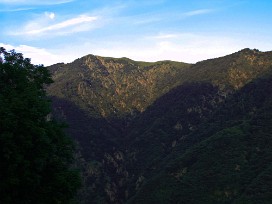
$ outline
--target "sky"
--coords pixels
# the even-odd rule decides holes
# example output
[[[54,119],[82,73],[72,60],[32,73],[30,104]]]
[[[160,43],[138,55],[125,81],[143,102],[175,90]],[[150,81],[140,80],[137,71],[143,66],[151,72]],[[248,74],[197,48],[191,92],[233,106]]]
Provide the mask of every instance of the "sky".
[[[125,57],[139,61],[153,61],[170,60],[192,63],[233,53],[245,48],[258,49],[262,51],[272,51],[272,0],[266,0],[134,0],[0,0],[0,47],[4,47],[8,50],[14,49],[32,60],[33,64],[42,64],[46,66],[61,62],[68,63],[88,54],[110,57]]]

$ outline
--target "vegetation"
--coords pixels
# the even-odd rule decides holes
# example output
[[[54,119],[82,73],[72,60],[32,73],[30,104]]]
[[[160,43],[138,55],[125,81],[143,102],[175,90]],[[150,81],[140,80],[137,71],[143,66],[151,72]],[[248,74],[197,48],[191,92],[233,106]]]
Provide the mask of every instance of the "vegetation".
[[[71,203],[80,184],[79,174],[71,166],[73,159],[73,142],[63,133],[63,126],[55,121],[50,119],[50,103],[46,96],[44,86],[52,83],[49,72],[42,66],[36,66],[31,64],[30,59],[25,58],[20,54],[13,51],[8,52],[2,47],[0,53],[0,128],[0,181],[0,203],[45,203]]]
[[[78,203],[130,203],[215,203],[240,204],[271,203],[272,178],[270,174],[272,169],[271,137],[272,133],[272,52],[261,52],[257,50],[245,49],[227,56],[191,64],[168,61],[150,63],[146,62],[138,62],[125,58],[109,58],[89,55],[68,64],[58,64],[48,67],[55,82],[45,89],[51,97],[54,117],[69,123],[67,131],[76,143],[76,165],[81,171],[83,178],[83,185],[77,197]],[[77,175],[71,168],[71,143],[61,130],[60,125],[46,117],[50,112],[49,105],[43,87],[51,82],[48,72],[42,66],[34,66],[20,55],[2,50],[1,73],[1,116],[1,127],[5,127],[1,138],[2,152],[1,175],[4,182],[0,184],[5,203],[14,201],[14,192],[27,203],[61,203],[70,200],[79,184]],[[30,189],[35,189],[31,195],[27,193]],[[19,174],[21,168],[26,170]]]
[[[165,61],[152,63],[138,62],[125,58],[106,58],[89,55],[68,64],[59,64],[49,67],[56,82],[46,90],[52,96],[55,114],[65,118],[70,125],[69,131],[78,144],[77,162],[84,175],[84,185],[78,198],[81,203],[140,203],[257,203],[261,199],[263,204],[271,202],[271,179],[268,173],[271,169],[270,139],[271,135],[271,83],[272,53],[255,50],[245,49],[224,57],[204,61],[193,64]]]
[[[271,147],[272,127],[271,129],[272,115],[271,109],[272,101],[272,77],[257,80],[249,84],[231,96],[215,110],[210,118],[199,127],[197,131],[190,133],[186,139],[170,154],[160,163],[160,167],[158,171],[149,172],[149,177],[136,196],[131,199],[129,203],[228,203],[271,203],[271,175],[266,174],[272,166],[272,154]]]
[[[89,55],[68,64],[57,64],[49,67],[55,81],[48,89],[49,94],[63,99],[67,99],[89,113],[93,117],[99,118],[112,117],[122,118],[137,114],[137,112],[142,112],[159,97],[166,93],[173,88],[180,84],[180,78],[182,78],[183,72],[191,65],[184,63],[173,62],[169,61],[152,63],[137,62],[124,58],[119,59],[113,58],[105,58],[97,56]]]

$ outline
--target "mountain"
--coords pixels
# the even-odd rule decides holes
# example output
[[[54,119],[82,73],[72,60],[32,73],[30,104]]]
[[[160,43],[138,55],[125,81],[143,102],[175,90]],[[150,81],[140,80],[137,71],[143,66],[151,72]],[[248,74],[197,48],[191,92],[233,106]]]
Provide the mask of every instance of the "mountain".
[[[264,202],[269,200],[270,178],[268,173],[271,166],[269,143],[271,115],[269,113],[271,101],[270,86],[270,75],[272,67],[272,52],[261,52],[257,50],[245,49],[230,55],[193,64],[169,61],[151,63],[134,61],[126,58],[112,58],[88,55],[68,64],[61,63],[48,67],[55,82],[46,89],[53,102],[54,116],[69,123],[67,131],[77,143],[77,165],[81,169],[85,184],[78,196],[79,203],[183,203],[251,203],[257,203],[258,196],[263,195]],[[257,190],[255,194],[251,193],[251,189]]]
[[[88,55],[69,64],[57,64],[50,67],[55,81],[54,85],[48,88],[48,92],[52,95],[62,98],[69,98],[69,100],[74,102],[82,108],[86,110],[96,117],[123,117],[138,112],[142,112],[153,102],[159,97],[174,87],[180,84],[180,78],[182,78],[183,72],[190,66],[189,64],[169,61],[165,61],[153,63],[140,62],[136,62],[126,58],[117,59]]]
[[[158,98],[169,91],[173,88],[186,82],[201,81],[209,82],[223,89],[238,89],[253,79],[265,73],[270,67],[272,60],[270,52],[264,53],[257,50],[244,49],[236,53],[215,59],[199,62],[193,65],[179,62],[168,61],[164,61],[152,63],[135,61],[125,58],[110,58],[88,55],[73,62],[68,64],[57,64],[49,67],[53,75],[55,83],[47,89],[51,96],[52,95],[62,98],[68,98],[79,106],[97,117],[122,117],[133,114],[135,112],[142,112]]]

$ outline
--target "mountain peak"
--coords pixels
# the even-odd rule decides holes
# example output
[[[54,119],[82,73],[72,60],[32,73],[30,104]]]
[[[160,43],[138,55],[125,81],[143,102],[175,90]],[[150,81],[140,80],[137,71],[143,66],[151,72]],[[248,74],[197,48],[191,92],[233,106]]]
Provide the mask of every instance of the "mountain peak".
[[[262,52],[255,48],[253,49],[248,48],[245,48],[239,51],[238,52],[238,53],[242,53],[251,54],[261,53]]]

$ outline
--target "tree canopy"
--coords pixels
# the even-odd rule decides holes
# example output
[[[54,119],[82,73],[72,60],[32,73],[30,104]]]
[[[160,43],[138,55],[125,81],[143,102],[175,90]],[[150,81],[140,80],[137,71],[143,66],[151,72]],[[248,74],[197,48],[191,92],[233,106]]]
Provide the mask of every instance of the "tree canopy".
[[[8,52],[4,48],[0,48],[0,182],[0,203],[68,203],[72,201],[77,189],[80,185],[80,180],[78,172],[71,167],[73,160],[73,144],[70,138],[64,134],[63,129],[64,126],[49,118],[50,111],[50,102],[45,93],[44,87],[53,82],[47,69],[41,65],[32,65],[29,58],[24,58],[22,54],[12,51]]]

